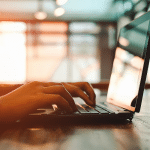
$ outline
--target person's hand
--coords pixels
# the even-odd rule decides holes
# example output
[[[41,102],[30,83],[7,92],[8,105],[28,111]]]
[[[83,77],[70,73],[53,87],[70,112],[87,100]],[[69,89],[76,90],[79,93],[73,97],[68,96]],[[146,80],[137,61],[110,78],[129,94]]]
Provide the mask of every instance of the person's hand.
[[[87,82],[80,82],[62,83],[49,82],[45,83],[41,83],[44,84],[47,86],[62,85],[66,88],[66,90],[70,93],[72,97],[79,97],[83,99],[86,103],[90,105],[94,105],[95,103],[95,97],[96,97],[93,89],[91,85]],[[23,85],[21,84],[13,84],[15,85],[9,84],[0,84],[0,96],[5,95],[16,89],[21,86]]]
[[[88,82],[77,82],[73,83],[62,83],[67,90],[71,95],[71,96],[75,97],[79,97],[83,99],[88,105],[95,105],[95,100],[96,96],[92,87]]]
[[[59,84],[60,85],[55,84],[45,83],[35,81],[24,85],[9,93],[5,95],[0,97],[0,121],[14,121],[23,117],[33,112],[38,108],[43,107],[49,105],[56,104],[59,108],[64,109],[68,112],[71,113],[77,110],[73,99],[71,95],[69,93],[64,87],[63,85]]]
[[[49,84],[49,86],[59,85],[63,85],[67,91],[71,94],[72,97],[79,97],[85,101],[88,105],[95,105],[95,100],[96,96],[92,86],[87,82],[70,82],[66,83],[64,82],[60,83],[50,82],[49,83],[45,83],[45,84]]]
[[[5,95],[0,97],[0,121],[14,121],[23,117],[33,112],[38,108],[43,107],[49,105],[55,104],[60,108],[70,113],[77,110],[74,101],[72,97],[81,97],[86,103],[90,105],[94,105],[95,103],[95,95],[94,91],[92,87],[89,83],[85,82],[67,83],[62,83],[46,82],[48,83],[35,81],[30,83],[25,84]]]

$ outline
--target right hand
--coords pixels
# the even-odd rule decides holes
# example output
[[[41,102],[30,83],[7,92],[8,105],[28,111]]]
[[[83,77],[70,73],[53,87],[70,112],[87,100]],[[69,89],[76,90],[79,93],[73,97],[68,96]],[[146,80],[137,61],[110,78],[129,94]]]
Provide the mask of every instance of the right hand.
[[[27,115],[33,112],[38,108],[43,107],[49,105],[55,104],[60,108],[65,109],[67,112],[72,113],[72,112],[77,110],[73,99],[69,92],[60,84],[61,85],[55,85],[49,86],[49,84],[44,83],[35,81],[34,82],[28,83],[3,96],[0,97],[0,120],[1,122],[6,121],[4,122],[10,121],[14,121],[26,116]]]

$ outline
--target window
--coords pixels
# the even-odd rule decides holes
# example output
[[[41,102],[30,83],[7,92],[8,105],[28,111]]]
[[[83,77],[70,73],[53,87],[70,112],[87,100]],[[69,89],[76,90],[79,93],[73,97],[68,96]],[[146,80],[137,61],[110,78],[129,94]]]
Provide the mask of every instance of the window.
[[[52,79],[59,66],[60,66],[63,60],[66,56],[67,50],[67,36],[66,34],[68,27],[67,23],[63,22],[44,22],[42,23],[38,23],[32,24],[34,23],[28,23],[27,25],[28,29],[27,36],[27,75],[26,80],[29,81],[37,80],[40,81],[52,81]],[[60,76],[57,78],[61,78]]]
[[[100,54],[101,48],[100,41],[103,36],[103,27],[100,23],[92,22],[26,22],[0,22],[0,68],[1,72],[0,77],[0,82],[18,83],[22,83],[26,81],[31,81],[36,80],[40,81],[65,82],[87,81],[90,82],[99,82],[101,79],[101,52]],[[115,31],[113,27],[109,27],[107,31],[109,33],[108,40],[108,46],[111,50],[114,46],[114,45],[115,36],[114,38]]]
[[[26,79],[26,49],[25,45],[26,41],[26,37],[25,33],[26,29],[26,24],[22,22],[6,22],[2,21],[4,22],[0,22],[0,73],[0,82],[3,83],[3,82],[8,83],[21,83],[25,81]]]

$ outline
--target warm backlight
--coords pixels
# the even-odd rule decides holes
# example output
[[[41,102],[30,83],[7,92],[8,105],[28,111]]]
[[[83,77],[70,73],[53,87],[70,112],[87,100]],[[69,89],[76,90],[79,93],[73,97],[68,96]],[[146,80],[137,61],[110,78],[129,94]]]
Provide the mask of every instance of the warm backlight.
[[[0,37],[0,78],[0,82],[11,83],[25,82],[26,62],[26,55],[25,40],[25,36],[24,32],[26,29],[26,27],[24,23],[18,22],[1,22],[0,25],[0,32],[1,30]]]

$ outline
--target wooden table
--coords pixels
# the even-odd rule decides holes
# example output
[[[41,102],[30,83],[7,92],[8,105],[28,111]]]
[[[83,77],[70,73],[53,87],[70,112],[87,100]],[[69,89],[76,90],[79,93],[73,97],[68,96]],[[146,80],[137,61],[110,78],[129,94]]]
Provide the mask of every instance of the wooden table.
[[[137,150],[141,149],[146,150],[150,149],[150,93],[146,92],[144,94],[144,98],[141,111],[139,114],[136,114],[132,122],[114,123],[106,123],[90,124],[84,125],[86,124],[70,125],[60,125],[56,124],[50,125],[51,124],[43,125],[39,125],[31,127],[24,125],[23,126],[19,125],[13,126],[9,125],[5,126],[1,126],[0,131],[0,150]]]

